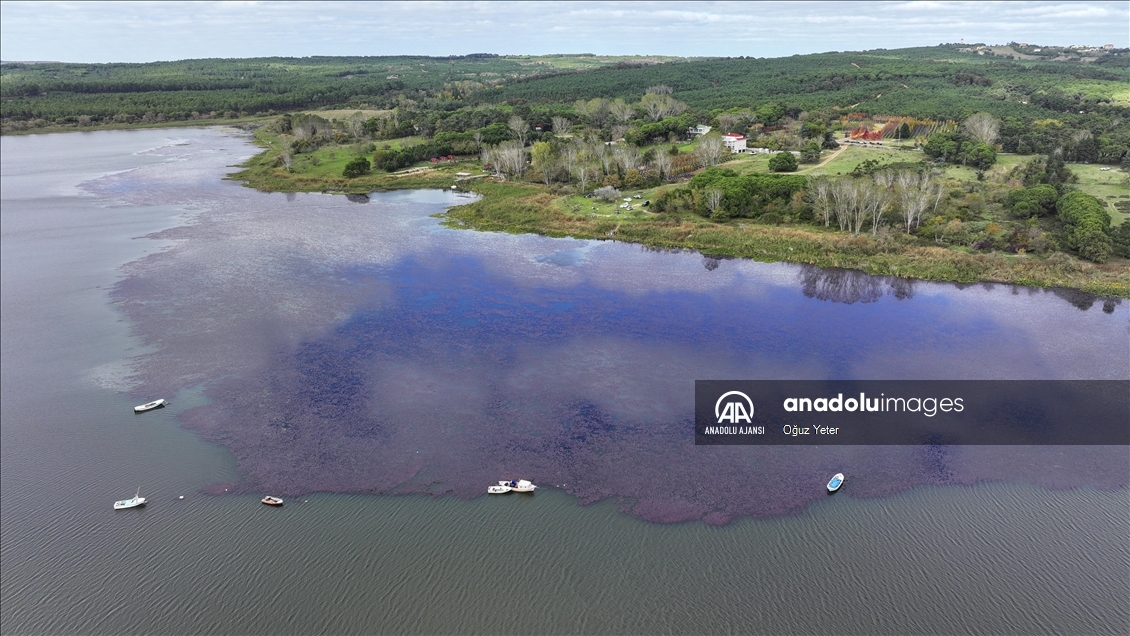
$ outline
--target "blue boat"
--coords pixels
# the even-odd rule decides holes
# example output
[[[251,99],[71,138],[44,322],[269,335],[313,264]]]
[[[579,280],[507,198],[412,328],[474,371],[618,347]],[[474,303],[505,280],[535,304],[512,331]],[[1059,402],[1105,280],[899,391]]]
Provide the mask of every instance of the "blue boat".
[[[843,473],[838,473],[832,477],[832,479],[827,483],[827,488],[830,493],[835,492],[841,487],[845,479]]]

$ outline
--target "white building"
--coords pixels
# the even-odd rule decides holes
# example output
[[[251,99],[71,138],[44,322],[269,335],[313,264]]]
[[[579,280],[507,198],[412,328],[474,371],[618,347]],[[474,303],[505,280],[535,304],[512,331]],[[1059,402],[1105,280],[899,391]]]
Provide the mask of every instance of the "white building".
[[[702,125],[701,124],[694,127],[689,128],[687,132],[689,136],[701,136],[709,133],[712,129],[710,126]]]
[[[725,145],[730,151],[732,153],[741,153],[746,151],[747,145],[747,141],[745,137],[738,133],[727,133],[722,135],[722,138]]]

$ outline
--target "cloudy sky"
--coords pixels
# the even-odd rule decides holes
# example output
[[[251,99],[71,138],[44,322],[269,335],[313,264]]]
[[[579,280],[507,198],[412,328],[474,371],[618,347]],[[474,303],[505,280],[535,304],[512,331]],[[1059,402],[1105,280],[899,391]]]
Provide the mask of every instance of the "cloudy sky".
[[[423,54],[444,55],[474,53],[523,54],[573,53],[769,57],[826,51],[908,47],[958,41],[1004,43],[1012,40],[1050,44],[1112,44],[1130,47],[1130,2],[1115,2],[593,2],[226,2],[0,2],[0,59],[7,61],[134,62],[212,57]]]

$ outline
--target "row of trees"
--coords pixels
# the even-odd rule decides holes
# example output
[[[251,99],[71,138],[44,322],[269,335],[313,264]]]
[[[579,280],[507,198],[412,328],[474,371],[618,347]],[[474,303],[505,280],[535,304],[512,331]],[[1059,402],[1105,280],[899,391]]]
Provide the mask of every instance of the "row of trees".
[[[895,215],[908,235],[917,229],[927,211],[935,212],[942,199],[944,190],[934,174],[927,172],[897,171],[884,170],[865,178],[845,177],[817,177],[810,180],[806,188],[806,198],[812,206],[814,214],[827,227],[835,220],[841,231],[849,231],[858,235],[867,224],[874,235],[885,221]]]

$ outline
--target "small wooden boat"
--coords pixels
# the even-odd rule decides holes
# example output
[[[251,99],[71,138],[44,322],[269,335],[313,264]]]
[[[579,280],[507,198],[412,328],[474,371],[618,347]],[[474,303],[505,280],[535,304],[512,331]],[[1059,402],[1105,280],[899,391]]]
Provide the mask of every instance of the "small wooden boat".
[[[264,504],[272,506],[282,506],[284,502],[283,499],[277,497],[271,496],[266,496],[260,501]]]
[[[508,487],[515,492],[532,492],[538,487],[527,480],[512,480],[508,481],[500,481],[498,485]]]
[[[495,485],[489,486],[487,490],[488,494],[504,494],[512,492],[513,488],[500,482],[499,484]]]
[[[139,496],[140,488],[139,486],[134,498],[117,501],[113,504],[113,509],[118,510],[144,506],[146,503],[146,499]]]
[[[136,406],[134,408],[135,413],[138,413],[147,411],[162,407],[168,403],[163,399],[159,399],[154,401],[144,404]]]
[[[845,477],[842,473],[838,473],[832,477],[832,479],[827,483],[827,488],[830,493],[836,492],[842,485],[844,481]]]

